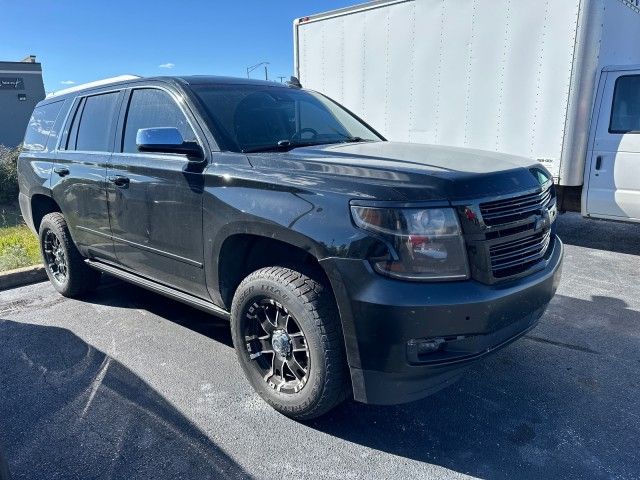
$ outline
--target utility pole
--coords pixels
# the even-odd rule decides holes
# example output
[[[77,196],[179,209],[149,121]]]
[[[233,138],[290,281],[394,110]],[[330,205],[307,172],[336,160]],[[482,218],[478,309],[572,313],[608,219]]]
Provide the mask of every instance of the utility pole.
[[[280,83],[283,83],[283,80],[288,77],[284,76],[279,76],[277,77],[280,81]]]
[[[254,65],[246,68],[247,76],[247,78],[250,78],[250,73],[256,69],[261,66],[265,66],[264,67],[265,80],[268,80],[268,71],[267,67],[269,64],[269,62],[261,62],[259,63]]]

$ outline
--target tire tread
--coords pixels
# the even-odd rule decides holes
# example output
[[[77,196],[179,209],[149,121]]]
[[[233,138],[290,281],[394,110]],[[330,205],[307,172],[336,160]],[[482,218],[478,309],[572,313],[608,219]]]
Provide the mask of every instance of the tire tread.
[[[50,279],[56,288],[62,295],[72,298],[77,297],[96,288],[100,279],[100,273],[92,269],[85,264],[84,258],[78,250],[72,239],[65,219],[62,213],[58,212],[53,212],[44,216],[41,223],[39,235],[41,244],[43,239],[43,232],[45,228],[52,230],[57,235],[65,250],[67,258],[68,278],[66,284],[58,288],[57,284],[52,280],[47,267],[46,269]]]
[[[304,274],[289,268],[275,266],[263,268],[252,273],[243,280],[236,291],[241,291],[245,285],[258,281],[269,280],[285,287],[301,301],[312,318],[319,333],[324,351],[325,367],[326,374],[321,385],[315,387],[321,391],[316,395],[311,395],[307,401],[294,407],[270,404],[286,415],[302,420],[315,418],[325,413],[347,398],[350,393],[347,364],[344,349],[344,343],[339,314],[331,291],[318,281]],[[232,317],[239,314],[235,300],[232,305]]]

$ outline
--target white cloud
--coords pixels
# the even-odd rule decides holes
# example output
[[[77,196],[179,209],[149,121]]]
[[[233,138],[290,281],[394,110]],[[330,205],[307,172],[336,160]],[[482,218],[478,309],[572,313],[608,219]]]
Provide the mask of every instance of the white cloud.
[[[171,69],[175,67],[175,64],[170,62],[166,62],[168,63],[161,64],[160,63],[159,68]]]
[[[67,80],[59,82],[64,85],[73,85],[77,82],[70,80]]]

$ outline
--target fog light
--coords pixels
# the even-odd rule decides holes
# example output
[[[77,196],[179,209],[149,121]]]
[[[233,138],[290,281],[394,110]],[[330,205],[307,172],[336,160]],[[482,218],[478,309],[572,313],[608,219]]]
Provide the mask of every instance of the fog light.
[[[444,339],[433,339],[435,340],[422,341],[418,343],[418,355],[432,353],[440,349],[440,346],[444,343]]]
[[[419,362],[421,356],[428,355],[439,351],[445,342],[445,338],[433,338],[431,339],[412,339],[407,342],[407,355],[410,362]]]

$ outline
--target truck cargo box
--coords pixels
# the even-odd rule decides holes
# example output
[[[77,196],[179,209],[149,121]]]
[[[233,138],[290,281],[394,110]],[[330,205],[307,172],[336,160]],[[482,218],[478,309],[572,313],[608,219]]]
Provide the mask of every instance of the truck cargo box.
[[[304,87],[320,91],[351,109],[391,140],[459,146],[516,154],[537,159],[550,170],[560,185],[582,186],[597,81],[604,66],[640,64],[640,0],[580,0],[576,1],[536,0],[379,0],[294,21],[294,59],[297,75]]]

